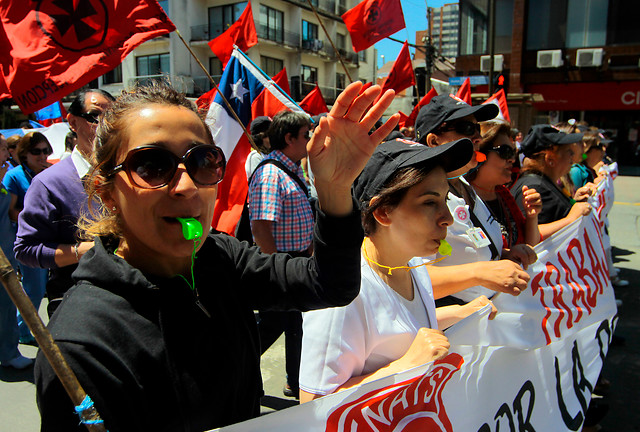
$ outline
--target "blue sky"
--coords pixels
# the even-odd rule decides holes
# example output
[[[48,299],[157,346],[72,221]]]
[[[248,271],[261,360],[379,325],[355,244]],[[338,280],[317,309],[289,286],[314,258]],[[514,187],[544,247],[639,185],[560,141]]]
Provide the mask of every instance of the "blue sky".
[[[405,39],[415,44],[415,32],[421,30],[426,30],[428,26],[426,16],[427,7],[440,7],[446,3],[454,3],[458,1],[454,0],[401,0],[403,12],[405,18],[406,28],[394,34],[390,37],[404,41]],[[402,45],[386,38],[374,45],[378,52],[378,67],[382,66],[380,55],[385,55],[385,62],[394,61],[398,54]],[[414,49],[410,47],[410,52],[414,54]]]

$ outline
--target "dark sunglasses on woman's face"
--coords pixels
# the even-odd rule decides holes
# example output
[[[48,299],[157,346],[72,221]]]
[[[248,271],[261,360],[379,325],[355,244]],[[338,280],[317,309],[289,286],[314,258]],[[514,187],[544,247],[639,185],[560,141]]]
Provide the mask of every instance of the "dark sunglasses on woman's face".
[[[217,147],[209,145],[199,145],[192,148],[181,157],[164,148],[156,146],[144,146],[136,148],[130,151],[123,162],[110,171],[109,177],[113,176],[120,170],[124,170],[130,180],[135,186],[146,189],[160,188],[170,183],[174,177],[179,165],[184,164],[187,172],[193,181],[200,186],[212,186],[220,182],[224,177],[226,162],[223,152]]]
[[[516,150],[514,147],[507,145],[500,145],[502,146],[494,147],[488,149],[487,148],[485,153],[487,153],[491,151],[496,152],[500,158],[507,160],[511,159],[515,159],[516,154]]]
[[[48,147],[44,148],[32,148],[28,151],[31,155],[38,156],[42,154],[48,156],[52,154],[52,149]]]
[[[86,113],[83,113],[78,116],[82,118],[92,124],[97,124],[98,122],[98,118],[101,113],[95,113],[90,112]]]
[[[460,120],[446,125],[439,130],[443,132],[450,131],[454,131],[461,135],[468,136],[473,136],[477,133],[480,134],[480,127],[479,123],[469,121],[465,120]]]

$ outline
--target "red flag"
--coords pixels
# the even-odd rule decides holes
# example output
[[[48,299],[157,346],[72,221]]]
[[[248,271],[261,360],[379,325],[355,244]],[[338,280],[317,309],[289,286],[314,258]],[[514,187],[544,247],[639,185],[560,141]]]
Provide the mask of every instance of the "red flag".
[[[357,52],[361,51],[368,48],[380,40],[397,32],[405,27],[405,22],[400,0],[364,0],[341,16],[351,36],[353,48]]]
[[[411,113],[406,120],[404,126],[406,127],[410,126],[414,126],[416,121],[417,115],[421,108],[429,103],[434,96],[437,96],[437,91],[432,87],[430,91],[422,98],[414,108]]]
[[[302,109],[306,112],[312,115],[317,115],[322,113],[326,113],[329,111],[321,92],[319,87],[316,83],[316,86],[299,104]]]
[[[262,115],[272,117],[279,112],[283,110],[290,110],[280,99],[272,97],[271,92],[264,92],[257,96],[252,105],[252,117],[255,118]],[[282,70],[271,79],[276,84],[288,95],[290,94],[290,90],[286,68]]]
[[[471,96],[471,91],[470,80],[468,77],[463,83],[459,89],[456,95],[459,98],[463,101],[470,105],[471,105],[472,101]]]
[[[0,3],[0,67],[11,96],[24,113],[30,113],[47,106],[116,67],[132,51],[143,42],[173,31],[175,27],[155,0],[139,0],[124,2],[94,0],[68,1],[4,1]]]
[[[393,65],[389,74],[383,84],[381,95],[387,90],[392,89],[397,93],[415,84],[415,77],[407,41],[405,41],[396,60]]]
[[[364,93],[367,89],[373,85],[373,82],[366,82],[361,88],[359,92],[359,95]]]
[[[291,95],[289,82],[287,73],[286,68],[283,68],[280,72],[273,77],[273,80],[286,94]]]
[[[399,128],[405,127],[405,122],[407,121],[408,117],[408,116],[401,111],[397,111],[400,116],[398,123]]]
[[[224,68],[230,59],[234,43],[242,51],[246,51],[251,47],[257,44],[257,34],[252,12],[251,2],[248,2],[247,6],[237,21],[232,24],[229,28],[220,35],[212,40],[208,43],[211,49],[220,60]]]
[[[509,113],[506,96],[503,89],[500,89],[482,104],[492,103],[496,104],[500,111],[498,117],[510,123],[510,118]]]
[[[214,98],[217,91],[217,89],[213,88],[200,96],[196,101],[197,108],[201,111],[208,111],[211,102]]]

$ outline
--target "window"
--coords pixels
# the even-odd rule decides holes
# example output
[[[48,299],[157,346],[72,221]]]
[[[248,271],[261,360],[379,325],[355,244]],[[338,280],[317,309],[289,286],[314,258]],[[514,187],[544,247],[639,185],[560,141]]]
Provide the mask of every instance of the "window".
[[[309,40],[318,39],[318,25],[311,23],[307,21],[303,20],[302,23],[302,37],[303,41],[305,40]]]
[[[303,65],[301,67],[302,82],[311,83],[315,84],[317,81],[318,72],[317,74],[317,68],[309,66]]]
[[[338,92],[342,91],[346,86],[346,75],[341,73],[336,73],[336,88]]]
[[[216,57],[211,57],[209,60],[209,72],[211,76],[215,78],[217,77],[221,77],[223,70],[222,64],[220,60]]]
[[[145,56],[140,56],[136,57],[136,66],[137,76],[152,76],[166,74],[170,74],[170,66],[169,64],[170,56],[169,52],[164,54],[161,54]]]
[[[341,34],[338,33],[336,36],[336,47],[339,49],[345,50],[346,48],[346,39],[345,35]]]
[[[218,36],[226,30],[236,21],[237,21],[247,5],[247,1],[238,3],[215,7],[210,7],[208,10],[209,32],[212,39]]]
[[[634,1],[632,6],[628,0],[610,0],[607,21],[607,44],[611,45],[616,44],[635,44],[640,43],[640,33],[637,29],[638,3]],[[635,12],[629,12],[630,7],[634,8]]]
[[[363,62],[367,62],[367,50],[363,50],[358,53],[358,57],[359,61]]]
[[[115,68],[103,75],[102,80],[103,84],[107,84],[120,83],[122,82],[122,66],[120,63],[119,65],[115,67]]]
[[[615,26],[609,19],[609,3],[615,8],[615,1],[603,0],[538,0],[529,4],[527,20],[528,25],[526,48],[532,50],[566,48],[577,48],[606,45],[607,40],[607,24]],[[627,29],[632,27],[626,26]]]
[[[284,24],[283,26],[284,16],[283,12],[271,8],[260,4],[260,13],[258,34],[262,38],[278,42],[283,42],[284,36]]]
[[[486,54],[488,50],[488,0],[462,0],[460,4],[460,55]],[[514,0],[496,0],[495,53],[507,53],[511,52]],[[531,2],[530,4],[535,3],[537,7],[538,2]],[[537,22],[534,28],[537,29]]]
[[[282,60],[265,56],[261,56],[261,68],[265,73],[271,77],[275,76],[278,73],[284,68],[284,64]]]

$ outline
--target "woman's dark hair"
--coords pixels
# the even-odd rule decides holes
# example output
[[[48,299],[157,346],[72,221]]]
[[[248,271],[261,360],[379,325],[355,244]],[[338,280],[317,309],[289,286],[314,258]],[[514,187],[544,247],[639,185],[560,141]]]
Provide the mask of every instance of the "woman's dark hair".
[[[510,139],[512,138],[512,130],[509,124],[502,120],[488,120],[480,123],[482,140],[479,146],[479,151],[484,152],[493,147],[495,141],[498,136],[504,134]],[[465,175],[465,178],[469,181],[473,181],[477,176],[480,167]]]
[[[268,133],[271,150],[281,150],[285,148],[287,144],[285,140],[287,134],[289,133],[293,136],[297,136],[301,128],[305,126],[311,127],[311,123],[309,118],[303,114],[295,112],[283,110],[275,115],[269,128]]]
[[[410,188],[420,183],[430,173],[432,169],[424,170],[412,167],[408,167],[400,170],[389,180],[378,194],[372,198],[366,208],[362,210],[362,223],[366,237],[373,234],[377,231],[377,222],[372,214],[379,208],[385,207],[391,210],[398,206]]]
[[[214,144],[210,129],[201,117],[195,104],[188,100],[186,96],[176,90],[168,83],[160,81],[154,81],[148,85],[138,86],[129,91],[124,91],[107,109],[102,115],[96,131],[94,167],[87,185],[89,208],[90,215],[82,215],[79,222],[80,230],[86,238],[102,235],[111,235],[120,236],[122,231],[118,215],[103,207],[99,199],[100,193],[109,190],[113,187],[114,178],[108,174],[117,165],[122,146],[126,144],[126,130],[132,119],[132,114],[149,105],[160,105],[181,107],[193,112],[200,120],[208,138],[209,144]]]
[[[584,148],[584,154],[588,153],[591,149],[600,146],[600,137],[598,132],[590,131],[586,131],[583,136],[582,141]]]
[[[90,93],[95,93],[99,94],[103,96],[110,101],[114,101],[115,99],[110,93],[102,89],[94,89],[90,88],[81,90],[76,96],[69,107],[68,112],[69,113],[76,116],[79,116],[86,113],[86,108],[85,103],[86,95]]]
[[[22,137],[18,143],[16,153],[21,163],[26,163],[27,159],[27,155],[31,149],[35,148],[39,144],[43,142],[51,149],[51,146],[46,136],[39,132],[34,131],[26,134]]]
[[[74,140],[77,138],[77,134],[73,131],[71,131],[66,134],[65,139],[65,151],[72,152],[75,146]]]

